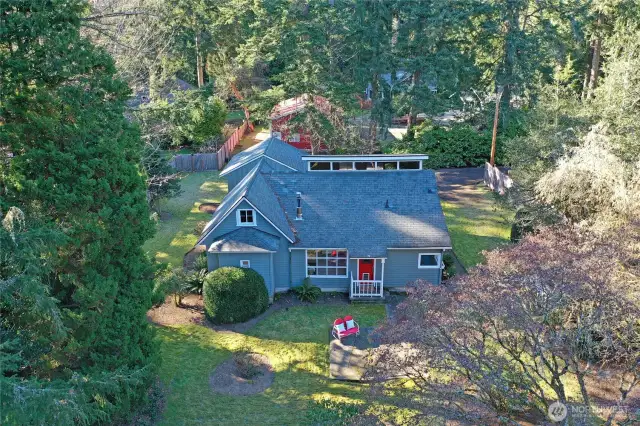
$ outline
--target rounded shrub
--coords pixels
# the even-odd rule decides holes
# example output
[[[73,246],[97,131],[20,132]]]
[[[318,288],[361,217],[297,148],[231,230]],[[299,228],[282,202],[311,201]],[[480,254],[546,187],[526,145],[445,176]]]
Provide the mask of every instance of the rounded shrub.
[[[232,267],[223,267],[207,274],[204,280],[203,294],[205,313],[208,319],[217,324],[243,322],[248,320],[264,312],[268,306],[268,292],[263,277],[252,269]]]

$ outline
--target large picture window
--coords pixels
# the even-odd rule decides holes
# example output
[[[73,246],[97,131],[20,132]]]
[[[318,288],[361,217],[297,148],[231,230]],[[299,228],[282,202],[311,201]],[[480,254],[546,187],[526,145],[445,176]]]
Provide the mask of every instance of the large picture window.
[[[311,249],[306,251],[307,265],[307,276],[324,277],[347,277],[347,250],[343,249]]]

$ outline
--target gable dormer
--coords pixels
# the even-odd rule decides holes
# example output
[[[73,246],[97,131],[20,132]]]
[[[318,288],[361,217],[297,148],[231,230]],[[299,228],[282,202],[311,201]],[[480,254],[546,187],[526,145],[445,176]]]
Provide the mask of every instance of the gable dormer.
[[[370,155],[323,155],[301,156],[306,165],[305,170],[312,172],[325,172],[329,171],[340,172],[393,171],[414,171],[423,169],[423,160],[429,159],[427,155],[417,154],[403,154],[397,155],[374,154]]]

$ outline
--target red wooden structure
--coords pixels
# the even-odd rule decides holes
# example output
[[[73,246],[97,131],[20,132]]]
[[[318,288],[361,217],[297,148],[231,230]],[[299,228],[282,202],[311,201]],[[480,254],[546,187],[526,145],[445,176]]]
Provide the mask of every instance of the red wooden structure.
[[[274,135],[287,142],[291,145],[299,149],[310,151],[312,147],[310,133],[303,130],[298,133],[291,130],[287,123],[311,103],[320,111],[324,113],[329,114],[332,107],[328,99],[318,95],[310,96],[306,94],[300,96],[288,99],[277,104],[273,109],[270,116],[271,122],[271,130]],[[323,150],[327,147],[321,146],[320,149]]]

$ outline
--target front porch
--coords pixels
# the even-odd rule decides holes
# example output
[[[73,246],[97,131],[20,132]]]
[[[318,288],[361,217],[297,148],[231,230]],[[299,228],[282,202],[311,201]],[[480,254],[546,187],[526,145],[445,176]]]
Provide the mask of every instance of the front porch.
[[[350,279],[349,298],[352,300],[375,300],[382,299],[384,294],[384,287],[383,283],[385,260],[384,258],[356,259],[357,264],[356,275],[351,270]],[[377,270],[377,263],[380,263],[380,271]]]

